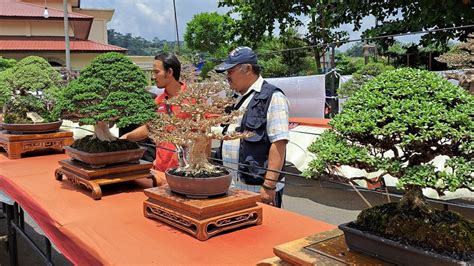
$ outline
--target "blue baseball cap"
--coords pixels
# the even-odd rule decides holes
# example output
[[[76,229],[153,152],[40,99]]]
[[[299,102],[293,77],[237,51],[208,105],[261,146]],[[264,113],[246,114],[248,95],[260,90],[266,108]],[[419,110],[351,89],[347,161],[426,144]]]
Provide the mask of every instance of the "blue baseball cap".
[[[226,71],[239,64],[257,64],[257,56],[251,48],[247,47],[239,47],[230,52],[230,53],[227,59],[222,63],[215,68],[215,72],[221,73]]]

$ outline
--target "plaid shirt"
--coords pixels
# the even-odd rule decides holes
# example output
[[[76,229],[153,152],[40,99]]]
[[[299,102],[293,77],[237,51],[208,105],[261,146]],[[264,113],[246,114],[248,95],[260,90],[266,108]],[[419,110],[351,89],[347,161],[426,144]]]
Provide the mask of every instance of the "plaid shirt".
[[[279,140],[289,140],[289,102],[285,95],[279,91],[273,93],[267,113],[267,132],[270,142],[275,142]],[[234,169],[238,169],[240,141],[239,139],[235,140],[223,141],[222,152],[223,161],[224,166]],[[237,171],[231,171],[233,178],[233,185],[235,187],[252,191],[259,192],[260,186],[247,185],[240,180],[239,175]],[[264,79],[260,76],[257,80],[247,91],[244,95],[240,95],[237,99],[237,102],[244,96],[250,93],[260,92],[263,84]],[[229,125],[227,132],[234,132],[236,128],[240,126],[243,116],[243,115],[236,119],[235,123]],[[238,110],[244,111],[253,97],[251,94],[243,103]],[[284,184],[282,183],[277,183],[277,191],[283,188]]]

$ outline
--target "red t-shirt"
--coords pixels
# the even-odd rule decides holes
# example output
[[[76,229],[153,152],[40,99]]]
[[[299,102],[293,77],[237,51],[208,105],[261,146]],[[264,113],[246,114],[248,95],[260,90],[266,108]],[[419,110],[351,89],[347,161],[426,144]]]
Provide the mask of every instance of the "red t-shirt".
[[[160,143],[156,143],[156,157],[154,163],[154,167],[155,169],[163,172],[170,168],[178,167],[178,160],[177,153],[169,150],[176,150],[176,146],[172,143],[166,142],[162,142]],[[155,102],[158,106],[157,112],[162,113],[168,113],[166,105],[163,101],[169,96],[165,90],[162,94],[155,98]],[[180,111],[180,106],[170,106],[171,112],[177,117],[183,119],[188,118],[190,114],[182,113]],[[185,91],[187,86],[183,83],[181,83],[181,91]],[[162,150],[160,147],[167,148]]]

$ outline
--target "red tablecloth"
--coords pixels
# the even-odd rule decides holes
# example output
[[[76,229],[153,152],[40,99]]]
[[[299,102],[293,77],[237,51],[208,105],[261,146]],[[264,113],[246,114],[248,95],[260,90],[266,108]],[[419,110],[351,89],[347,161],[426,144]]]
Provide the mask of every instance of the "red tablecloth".
[[[72,262],[79,265],[114,264],[162,264],[199,265],[203,264],[228,265],[252,265],[261,260],[273,256],[272,248],[277,245],[323,231],[333,229],[334,226],[290,212],[264,205],[264,212],[263,224],[219,235],[203,242],[157,221],[148,219],[143,216],[143,202],[146,198],[142,190],[151,186],[151,181],[147,180],[105,186],[103,190],[104,194],[101,200],[96,201],[89,197],[89,191],[75,187],[66,181],[60,182],[55,180],[54,171],[58,166],[58,161],[68,157],[61,154],[13,160],[0,159],[0,189],[7,193],[29,213],[59,250]]]

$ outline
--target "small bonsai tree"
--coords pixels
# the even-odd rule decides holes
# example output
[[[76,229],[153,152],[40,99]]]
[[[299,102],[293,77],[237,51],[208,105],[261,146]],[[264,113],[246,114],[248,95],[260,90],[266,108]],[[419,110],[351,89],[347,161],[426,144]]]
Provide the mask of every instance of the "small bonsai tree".
[[[214,174],[223,172],[219,167],[210,163],[208,159],[209,156],[207,147],[212,139],[228,140],[249,137],[252,133],[245,132],[241,133],[235,132],[225,135],[212,131],[211,128],[219,126],[222,124],[228,124],[241,113],[237,111],[226,112],[226,108],[230,107],[234,101],[231,97],[223,97],[231,92],[228,84],[222,75],[219,75],[214,72],[210,72],[210,78],[205,82],[196,82],[195,76],[189,66],[183,67],[182,74],[182,80],[186,81],[187,87],[186,91],[182,92],[177,96],[166,101],[166,104],[179,106],[180,110],[184,115],[179,117],[165,113],[159,113],[157,118],[148,123],[149,137],[154,140],[157,145],[162,142],[169,142],[174,143],[177,147],[180,166],[174,173],[185,176],[211,176]]]
[[[54,104],[57,97],[61,78],[59,73],[51,67],[51,66],[45,59],[35,56],[31,56],[23,59],[11,68],[0,73],[0,90],[3,94],[0,98],[0,104],[4,105],[5,114],[4,115],[4,122],[17,124],[22,123],[34,123],[27,116],[27,112],[35,112],[43,118],[45,122],[51,121],[57,118],[51,115],[50,110]]]
[[[142,70],[123,54],[117,53],[108,53],[97,56],[87,67],[83,69],[79,78],[70,82],[67,88],[63,91],[54,112],[65,119],[69,119],[82,125],[94,125],[94,132],[93,139],[110,142],[117,139],[110,132],[109,128],[115,124],[119,127],[125,127],[132,124],[143,124],[154,117],[156,107],[151,97],[144,89],[147,84],[146,77]]]
[[[459,81],[459,85],[467,90],[472,94],[474,94],[474,33],[471,33],[468,37],[466,42],[458,45],[453,50],[448,53],[442,55],[436,59],[441,62],[446,63],[451,67],[461,68],[466,69],[463,74],[454,73],[448,74],[446,78],[455,79]]]
[[[311,176],[322,173],[337,174],[337,166],[347,165],[373,172],[380,170],[399,179],[397,184],[406,191],[400,202],[376,207],[362,211],[355,223],[356,227],[393,239],[404,239],[409,243],[457,254],[461,259],[474,252],[474,223],[452,213],[442,213],[429,205],[422,193],[422,188],[428,187],[436,190],[441,194],[445,191],[453,191],[460,188],[474,191],[474,180],[473,176],[474,164],[473,158],[474,150],[474,98],[460,87],[452,84],[435,73],[419,70],[405,68],[386,72],[366,83],[346,102],[344,110],[330,122],[332,129],[327,131],[309,147],[309,151],[315,153],[317,158],[311,162],[305,174]],[[438,169],[432,164],[432,160],[439,155],[449,156],[444,169]]]

